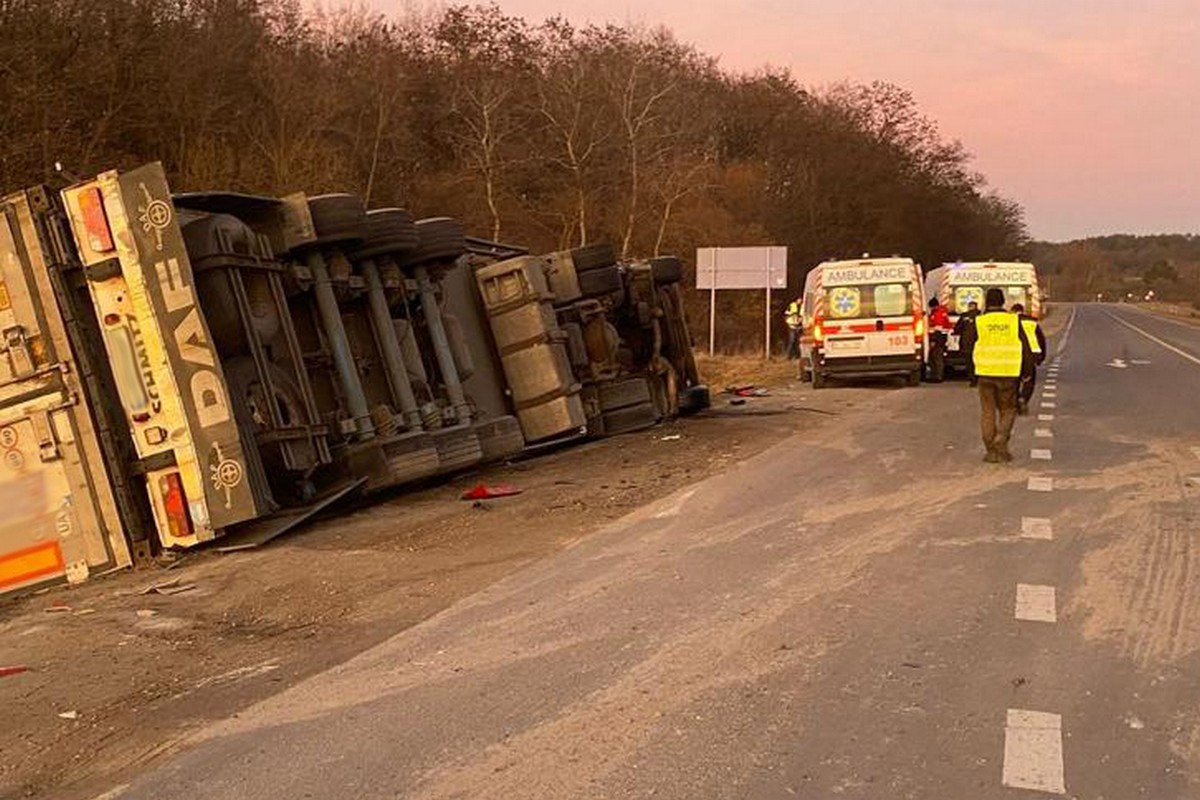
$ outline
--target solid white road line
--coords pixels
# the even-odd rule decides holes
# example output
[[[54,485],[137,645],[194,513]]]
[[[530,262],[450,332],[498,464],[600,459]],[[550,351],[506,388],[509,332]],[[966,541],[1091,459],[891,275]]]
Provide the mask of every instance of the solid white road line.
[[[1031,491],[1044,492],[1050,492],[1053,488],[1053,478],[1047,477],[1029,477],[1027,484],[1027,489]]]
[[[1034,432],[1035,438],[1049,438],[1053,437],[1052,431],[1048,428],[1036,428]]]
[[[1040,421],[1047,422],[1055,420],[1055,415],[1051,414],[1039,414],[1036,418]]]
[[[1053,540],[1053,533],[1051,520],[1043,518],[1022,517],[1022,525],[1021,538],[1045,540]]]
[[[1047,449],[1032,449],[1030,455],[1031,459],[1038,460],[1052,460],[1052,452]]]
[[[1061,715],[1042,712],[1008,709],[1005,736],[1005,749],[1002,781],[1004,786],[1060,794],[1065,793],[1061,721]]]
[[[1017,584],[1015,610],[1015,618],[1024,621],[1029,621],[1053,623],[1057,622],[1056,609],[1055,587],[1040,585]]]
[[[1114,313],[1106,311],[1105,313],[1120,324],[1138,333],[1153,342],[1178,355],[1195,364],[1200,365],[1200,359],[1193,355],[1159,338],[1137,326],[1123,319]]]
[[[1053,360],[1055,366],[1060,361],[1062,353],[1064,352],[1075,322],[1077,314],[1077,307],[1072,306],[1071,314],[1062,337],[1059,342]]]

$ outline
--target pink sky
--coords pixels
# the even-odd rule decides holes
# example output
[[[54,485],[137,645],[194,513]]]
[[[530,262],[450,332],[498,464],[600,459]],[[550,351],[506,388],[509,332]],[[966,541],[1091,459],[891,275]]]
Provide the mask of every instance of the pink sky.
[[[686,0],[502,0],[502,9],[535,22],[558,13],[578,23],[611,21],[666,25],[732,70],[749,70],[767,64],[787,67],[805,85],[820,86],[842,80],[894,82],[913,91],[925,112],[938,122],[945,136],[962,140],[993,187],[1023,204],[1034,237],[1058,240],[1110,232],[1200,232],[1200,0],[786,0],[760,0],[742,5]],[[402,8],[406,0],[369,0],[384,11]]]

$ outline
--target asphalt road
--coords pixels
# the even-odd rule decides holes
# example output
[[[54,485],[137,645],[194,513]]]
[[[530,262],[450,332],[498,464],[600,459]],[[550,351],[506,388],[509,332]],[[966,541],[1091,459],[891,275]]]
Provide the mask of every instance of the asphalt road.
[[[1012,465],[982,464],[975,396],[960,382],[902,390],[862,388],[864,402],[822,428],[821,436],[785,441],[724,474],[635,513],[607,530],[523,571],[349,662],[205,731],[202,737],[113,795],[125,798],[680,798],[1015,798],[1045,796],[1169,800],[1200,797],[1200,544],[1192,542],[1200,493],[1200,329],[1121,307],[1090,305],[1058,310],[1075,314],[1054,376],[1030,417],[1019,420]]]

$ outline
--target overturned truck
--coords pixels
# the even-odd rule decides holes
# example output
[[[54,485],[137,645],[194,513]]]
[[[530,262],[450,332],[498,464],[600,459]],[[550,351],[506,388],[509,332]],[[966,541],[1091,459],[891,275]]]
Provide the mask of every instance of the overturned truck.
[[[264,543],[348,494],[378,492],[518,455],[531,444],[626,432],[707,406],[709,396],[696,370],[678,288],[682,266],[671,257],[621,265],[604,244],[538,257],[519,248],[468,237],[455,219],[415,219],[401,208],[368,209],[353,195],[266,197],[220,192],[171,195],[162,168],[157,163],[126,172],[110,172],[55,193],[39,186],[0,200],[0,486],[0,593],[63,580],[74,583],[172,548],[189,548],[218,538],[225,549]]]

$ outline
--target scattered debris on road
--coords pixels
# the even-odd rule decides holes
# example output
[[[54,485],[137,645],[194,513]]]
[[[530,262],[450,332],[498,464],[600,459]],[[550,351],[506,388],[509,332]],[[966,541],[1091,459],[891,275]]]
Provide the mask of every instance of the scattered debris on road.
[[[507,484],[499,484],[490,486],[480,483],[465,492],[461,496],[461,500],[473,500],[475,501],[513,496],[521,494],[522,490]]]

